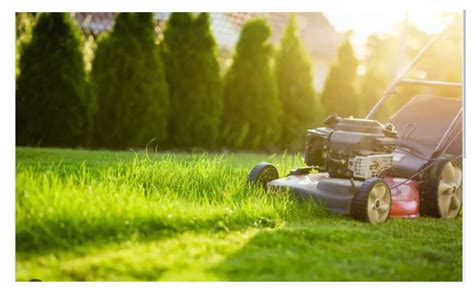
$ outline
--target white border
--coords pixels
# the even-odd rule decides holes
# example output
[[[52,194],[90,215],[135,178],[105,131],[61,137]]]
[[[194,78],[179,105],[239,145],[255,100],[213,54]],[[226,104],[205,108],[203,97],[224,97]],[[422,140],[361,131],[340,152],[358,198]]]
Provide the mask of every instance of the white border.
[[[350,11],[371,10],[377,11],[398,10],[402,11],[407,10],[458,11],[467,8],[466,51],[473,51],[472,33],[474,9],[469,9],[467,0],[434,1],[420,0],[401,0],[385,1],[363,0],[352,1],[332,0],[321,1],[299,0],[242,0],[238,1],[214,0],[189,1],[177,0],[160,1],[144,0],[24,0],[15,2],[3,0],[1,4],[0,15],[1,48],[0,55],[0,86],[2,94],[0,98],[1,135],[0,144],[1,163],[0,180],[0,288],[134,288],[186,288],[190,286],[199,288],[242,287],[291,287],[296,286],[306,288],[322,287],[341,288],[349,286],[365,288],[398,288],[408,285],[412,288],[441,288],[452,287],[473,288],[472,268],[473,251],[467,241],[472,239],[472,230],[468,231],[467,225],[473,215],[469,213],[471,197],[464,198],[463,216],[464,220],[463,283],[428,283],[422,282],[406,284],[397,282],[387,283],[370,282],[348,283],[329,282],[314,284],[309,282],[301,283],[271,283],[239,282],[189,283],[177,282],[171,283],[159,282],[140,283],[128,282],[123,283],[111,282],[103,283],[99,282],[81,283],[68,282],[44,283],[15,282],[14,216],[15,208],[15,131],[14,126],[15,120],[14,99],[15,91],[15,42],[14,11],[65,11],[74,12],[165,11],[207,11],[211,12],[234,11],[267,12],[333,11],[342,9]],[[474,144],[470,130],[474,123],[474,117],[466,113],[466,156],[471,156],[465,163],[465,196],[474,190],[473,184],[466,172],[472,172],[474,168],[471,150]],[[467,74],[465,80],[467,94],[471,88],[470,84],[474,83],[471,71],[473,59],[466,55]],[[465,111],[472,111],[472,101],[466,100]]]

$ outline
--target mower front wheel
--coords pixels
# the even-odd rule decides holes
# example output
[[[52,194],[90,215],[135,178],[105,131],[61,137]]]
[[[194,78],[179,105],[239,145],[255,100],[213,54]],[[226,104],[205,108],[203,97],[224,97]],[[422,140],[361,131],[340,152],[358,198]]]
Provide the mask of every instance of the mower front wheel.
[[[389,214],[391,207],[391,191],[387,183],[383,179],[377,178],[371,178],[363,182],[353,200],[352,216],[356,219],[374,224],[385,222],[389,216]]]
[[[278,169],[277,171],[276,167],[271,164],[265,162],[261,162],[256,165],[250,172],[248,176],[248,183],[252,185],[255,185],[265,187],[267,183],[271,181],[279,178]]]

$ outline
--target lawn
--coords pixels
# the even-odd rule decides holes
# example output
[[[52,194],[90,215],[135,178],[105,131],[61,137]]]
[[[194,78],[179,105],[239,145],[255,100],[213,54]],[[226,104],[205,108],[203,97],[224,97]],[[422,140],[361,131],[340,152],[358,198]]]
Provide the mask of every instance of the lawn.
[[[63,280],[117,280],[314,280],[462,280],[462,218],[443,220],[430,218],[391,220],[384,224],[372,225],[327,212],[321,204],[296,199],[286,192],[268,192],[247,186],[246,177],[250,169],[260,160],[275,163],[281,172],[285,173],[295,166],[302,165],[301,156],[295,155],[172,153],[121,152],[16,148],[16,280],[38,278],[44,281]]]

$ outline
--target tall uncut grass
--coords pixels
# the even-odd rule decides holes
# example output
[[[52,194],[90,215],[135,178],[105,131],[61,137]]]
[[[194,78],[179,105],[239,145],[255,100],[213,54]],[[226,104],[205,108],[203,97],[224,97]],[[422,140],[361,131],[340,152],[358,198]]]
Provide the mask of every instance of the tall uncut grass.
[[[287,192],[279,192],[269,193],[260,188],[250,187],[246,182],[248,171],[258,157],[249,155],[237,158],[233,155],[210,155],[202,154],[180,155],[167,154],[157,155],[138,154],[126,160],[110,161],[108,166],[89,164],[87,160],[68,163],[62,161],[45,164],[41,162],[24,164],[17,163],[17,200],[16,204],[17,246],[18,250],[29,250],[65,247],[92,241],[130,238],[130,236],[147,236],[168,231],[197,230],[230,230],[252,226],[274,226],[285,221],[319,212],[313,202],[298,202]],[[270,159],[277,164],[282,171],[287,171],[301,162],[301,156],[283,156],[277,157],[260,156],[260,159]]]

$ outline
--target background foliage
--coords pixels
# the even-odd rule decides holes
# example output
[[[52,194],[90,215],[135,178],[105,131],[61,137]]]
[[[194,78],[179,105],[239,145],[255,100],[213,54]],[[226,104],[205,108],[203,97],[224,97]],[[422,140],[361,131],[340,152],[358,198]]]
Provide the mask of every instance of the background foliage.
[[[278,88],[278,92],[283,114],[281,121],[281,134],[280,143],[281,147],[295,151],[301,150],[304,143],[305,134],[306,129],[314,127],[316,118],[318,104],[316,99],[312,81],[313,77],[310,60],[299,37],[298,28],[295,16],[291,17],[281,40],[280,47],[276,55],[276,66],[275,68]]]
[[[271,65],[272,47],[268,41],[272,31],[264,19],[256,19],[248,22],[242,29],[233,60],[233,63],[225,77],[225,94],[222,135],[224,145],[232,148],[245,149],[257,149],[268,148],[275,145],[280,136],[280,124],[281,110],[275,76]]]
[[[354,51],[348,38],[346,38],[337,50],[337,58],[331,67],[326,80],[324,89],[321,96],[321,101],[327,111],[331,113],[335,113],[343,117],[347,117],[352,116],[357,117],[361,117],[359,110],[359,101],[354,86],[354,82],[356,78],[356,73],[358,62],[354,54]]]
[[[395,77],[432,37],[409,22],[398,24],[391,33],[370,35],[367,39],[364,52],[355,53],[349,33],[345,37],[330,68],[322,91],[314,91],[315,75],[303,42],[295,18],[291,18],[275,50],[270,43],[272,33],[266,19],[251,20],[243,30],[232,59],[223,60],[213,34],[222,38],[216,31],[211,31],[210,14],[174,13],[163,25],[150,14],[119,14],[111,31],[100,38],[98,47],[95,39],[89,35],[81,39],[76,26],[70,19],[70,14],[54,14],[63,20],[39,25],[39,19],[51,17],[48,13],[16,13],[17,29],[17,145],[36,146],[96,147],[117,149],[144,148],[153,138],[160,148],[187,150],[202,148],[209,150],[239,149],[277,151],[287,150],[298,151],[302,148],[306,128],[321,126],[327,114],[336,113],[345,116],[363,117]],[[443,37],[434,45],[409,74],[410,78],[452,81],[462,81],[462,14],[456,15],[453,22]],[[457,97],[462,92],[458,89],[448,89],[402,86],[375,117],[383,122],[412,96],[418,94],[431,94]],[[447,13],[445,18],[452,18],[453,14]]]
[[[223,108],[223,94],[218,61],[216,51],[216,44],[210,29],[210,22],[208,13],[201,13],[195,17],[190,13],[173,13],[170,18],[165,32],[162,46],[166,67],[166,76],[170,90],[170,103],[171,101],[169,124],[170,145],[179,148],[190,148],[195,147],[214,148],[217,144],[219,134],[220,120]]]
[[[81,36],[68,14],[58,13],[43,13],[38,16],[36,24],[32,30],[31,39],[28,43],[21,42],[21,56],[19,62],[19,74],[17,80],[16,103],[16,127],[17,145],[73,147],[83,144],[89,124],[87,120],[89,96],[87,92],[87,85],[83,59]]]
[[[117,16],[114,30],[99,41],[95,57],[92,65],[91,80],[93,84],[95,98],[97,102],[97,112],[95,116],[95,131],[94,138],[96,146],[114,148],[145,147],[148,142],[156,138],[159,144],[164,144],[167,136],[167,125],[169,101],[168,96],[168,87],[166,81],[162,62],[158,47],[155,42],[154,22],[152,13],[122,13]]]
[[[20,55],[22,54],[24,45],[31,41],[31,34],[32,28],[35,23],[35,16],[31,13],[15,13],[16,29],[16,76],[18,76],[20,71],[19,70],[19,65]]]

